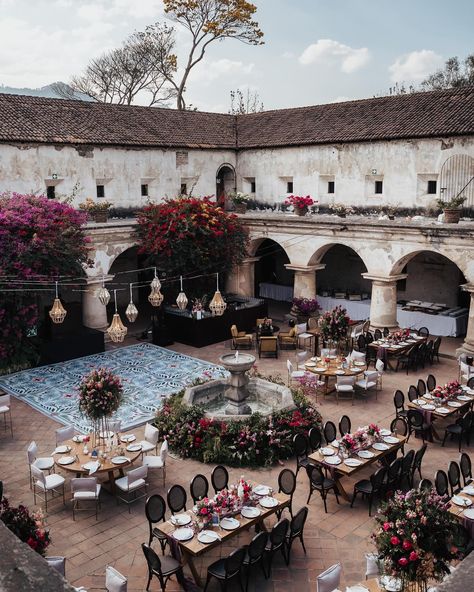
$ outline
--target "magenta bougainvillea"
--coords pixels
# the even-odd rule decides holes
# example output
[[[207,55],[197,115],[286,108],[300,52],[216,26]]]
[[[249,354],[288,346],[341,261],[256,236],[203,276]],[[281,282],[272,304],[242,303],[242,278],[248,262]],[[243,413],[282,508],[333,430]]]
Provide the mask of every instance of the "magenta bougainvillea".
[[[38,320],[38,291],[13,291],[26,288],[22,281],[51,281],[65,275],[79,275],[83,273],[83,266],[88,264],[88,242],[83,226],[87,214],[78,211],[66,204],[41,196],[12,193],[0,195],[0,368],[15,366],[31,353],[26,337]],[[34,288],[35,284],[28,287]]]

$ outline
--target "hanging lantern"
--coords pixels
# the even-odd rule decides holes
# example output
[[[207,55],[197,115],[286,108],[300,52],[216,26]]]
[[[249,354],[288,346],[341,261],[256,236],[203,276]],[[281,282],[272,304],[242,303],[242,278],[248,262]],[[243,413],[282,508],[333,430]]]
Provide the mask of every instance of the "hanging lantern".
[[[102,280],[102,286],[99,290],[98,288],[96,295],[98,299],[102,305],[107,306],[110,300],[110,293],[106,287],[105,286],[104,277]]]
[[[156,307],[160,306],[164,298],[160,291],[161,284],[157,276],[156,267],[154,270],[155,276],[150,285],[151,291],[148,297],[148,299],[152,306]]]
[[[184,292],[183,291],[183,283],[182,276],[180,276],[180,292],[177,297],[176,302],[177,305],[180,310],[185,310],[187,306],[188,302],[188,300]]]
[[[126,309],[125,314],[129,322],[134,323],[138,315],[138,310],[136,307],[133,302],[132,291],[132,284],[130,284],[130,302]]]
[[[67,313],[58,297],[58,282],[56,282],[56,293],[52,308],[49,312],[49,315],[53,323],[57,324],[61,324],[65,318]]]
[[[227,305],[224,300],[220,292],[219,287],[219,282],[218,278],[219,274],[217,272],[217,288],[213,298],[209,304],[209,308],[213,316],[222,316],[226,309]]]
[[[115,308],[115,313],[112,320],[111,324],[107,330],[107,332],[111,340],[115,343],[119,343],[123,342],[125,337],[127,333],[127,328],[123,324],[117,310],[116,290],[114,290]]]

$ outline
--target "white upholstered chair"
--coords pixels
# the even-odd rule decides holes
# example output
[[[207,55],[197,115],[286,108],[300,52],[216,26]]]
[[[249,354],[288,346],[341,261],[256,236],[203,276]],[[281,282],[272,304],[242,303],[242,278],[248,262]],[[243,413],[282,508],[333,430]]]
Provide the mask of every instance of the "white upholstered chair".
[[[123,497],[117,493],[117,504],[121,500],[128,504],[130,514],[130,504],[146,496],[148,484],[146,481],[148,473],[148,467],[144,465],[135,469],[128,471],[125,476],[120,478],[115,481],[115,487],[119,490],[127,495],[127,498]],[[144,490],[143,494],[139,496],[137,494],[140,490]]]
[[[73,516],[73,520],[75,520],[75,511],[79,510],[79,503],[81,502],[90,501],[95,503],[96,521],[98,517],[98,510],[100,506],[100,501],[99,497],[101,489],[101,485],[97,481],[96,477],[88,477],[86,478],[75,478],[71,479],[71,488],[73,507],[72,506]]]
[[[108,592],[127,592],[128,581],[126,577],[124,576],[114,568],[110,566],[106,566],[106,576],[105,587]]]
[[[335,384],[336,394],[336,399],[338,404],[340,394],[347,395],[351,395],[353,405],[355,392],[354,390],[355,376],[337,376],[336,385]]]
[[[10,429],[13,438],[13,428],[11,412],[11,404],[10,395],[2,394],[0,397],[0,416],[3,416],[4,420],[4,426],[7,431],[7,416],[9,421]]]
[[[379,372],[375,371],[365,371],[362,379],[356,381],[355,386],[363,390],[365,395],[366,395],[369,390],[375,389],[376,397],[377,400]]]
[[[43,471],[48,471],[49,474],[52,470],[54,471],[54,457],[37,457],[37,452],[38,448],[36,442],[32,441],[28,447],[27,452],[28,463],[30,468],[30,490],[32,487],[32,479],[31,466],[34,466],[38,468]]]
[[[54,493],[62,494],[63,499],[63,503],[65,506],[65,493],[64,489],[65,483],[65,479],[61,475],[54,473],[49,475],[45,475],[42,470],[32,465],[30,467],[33,483],[34,502],[36,505],[36,498],[37,496],[45,501],[45,507],[46,513],[48,508],[48,493],[51,493],[51,500],[54,496]],[[39,492],[45,495],[43,498]]]
[[[144,436],[144,440],[139,442],[142,448],[142,455],[146,454],[154,449],[157,455],[157,450],[159,435],[159,430],[154,426],[148,423],[147,423],[145,427]]]
[[[62,556],[48,556],[50,557],[45,557],[45,559],[49,565],[57,571],[64,577],[65,577],[65,568],[66,558]]]
[[[64,442],[73,438],[74,434],[74,427],[72,426],[65,426],[67,427],[60,428],[56,430],[56,446],[57,446],[63,442]]]
[[[332,592],[339,588],[340,583],[341,571],[341,564],[337,563],[326,570],[317,576],[317,592]]]
[[[143,465],[148,467],[149,470],[155,470],[162,471],[163,487],[166,483],[166,461],[168,454],[169,446],[166,438],[161,445],[160,452],[158,456],[152,455],[154,456],[149,455],[144,457],[143,461]]]

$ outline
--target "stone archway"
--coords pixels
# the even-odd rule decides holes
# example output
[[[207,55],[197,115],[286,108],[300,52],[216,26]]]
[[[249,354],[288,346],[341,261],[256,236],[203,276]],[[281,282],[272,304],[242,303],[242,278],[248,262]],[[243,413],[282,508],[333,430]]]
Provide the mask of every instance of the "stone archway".
[[[227,198],[229,194],[236,191],[236,177],[235,168],[229,163],[223,163],[218,169],[216,175],[216,201],[218,205],[226,209],[229,204],[227,202]]]
[[[265,238],[253,240],[253,248],[251,248],[255,263],[254,279],[255,293],[261,297],[291,302],[293,295],[294,272],[286,267],[290,264],[290,258],[282,245],[273,239]]]

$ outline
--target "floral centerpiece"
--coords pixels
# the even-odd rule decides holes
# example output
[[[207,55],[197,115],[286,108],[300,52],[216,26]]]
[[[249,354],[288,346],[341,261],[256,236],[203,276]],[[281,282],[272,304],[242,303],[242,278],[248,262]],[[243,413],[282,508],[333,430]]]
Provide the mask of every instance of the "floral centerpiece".
[[[381,438],[381,432],[379,427],[376,424],[373,423],[359,428],[351,434],[349,433],[344,435],[340,442],[342,445],[343,451],[351,453],[368,447]]]
[[[408,338],[410,337],[410,330],[408,329],[400,329],[389,334],[389,338],[388,338],[392,343],[397,344],[400,342],[404,341]]]
[[[284,205],[290,205],[294,207],[294,212],[298,215],[304,215],[308,212],[308,208],[317,203],[310,195],[305,196],[301,196],[291,195],[285,200]]]
[[[340,444],[344,452],[348,453],[352,453],[356,451],[358,448],[358,443],[353,437],[351,434],[347,433],[340,440]]]
[[[449,562],[459,556],[455,544],[459,525],[455,516],[448,512],[449,504],[445,499],[437,495],[434,490],[411,491],[406,493],[396,492],[380,509],[375,519],[377,527],[372,536],[385,573],[402,579],[403,590],[425,591],[429,580],[441,581],[449,571]]]
[[[338,306],[330,311],[326,311],[320,316],[319,323],[320,330],[324,340],[326,341],[331,340],[336,342],[346,337],[347,335],[350,319],[345,308]]]
[[[297,317],[299,322],[301,317],[301,322],[307,321],[310,316],[315,316],[321,308],[319,303],[316,298],[293,298],[292,303],[292,309],[291,314]]]
[[[99,368],[93,370],[83,378],[79,386],[79,408],[82,414],[92,421],[94,426],[94,434],[95,440],[94,445],[98,444],[100,432],[108,434],[107,418],[117,411],[123,399],[123,387],[120,378],[115,375],[109,370],[105,368]]]
[[[27,508],[22,505],[15,507],[11,507],[7,498],[3,498],[0,503],[0,519],[19,539],[27,544],[40,555],[44,556],[47,548],[51,541],[49,532],[45,527],[45,522],[43,513],[39,510],[30,514]]]
[[[463,393],[460,383],[456,380],[445,384],[444,386],[438,385],[431,393],[435,400],[446,401],[451,400],[457,397]]]
[[[90,198],[86,198],[85,202],[80,203],[79,206],[80,209],[88,213],[93,220],[97,222],[106,222],[108,218],[108,211],[112,204],[111,202],[103,201],[98,202],[93,200]]]

